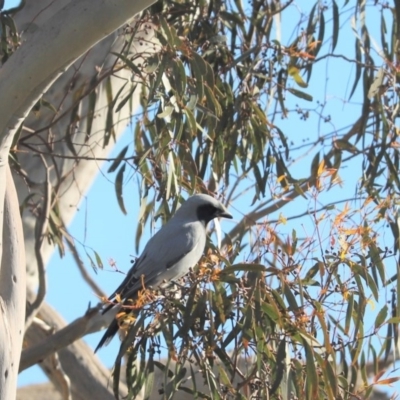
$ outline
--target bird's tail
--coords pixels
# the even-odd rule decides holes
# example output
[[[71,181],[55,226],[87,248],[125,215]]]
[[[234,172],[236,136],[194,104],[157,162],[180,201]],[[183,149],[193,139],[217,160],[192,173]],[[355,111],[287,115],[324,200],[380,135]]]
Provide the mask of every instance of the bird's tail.
[[[115,317],[109,326],[98,344],[94,352],[96,353],[102,346],[108,344],[116,334],[118,332],[119,328],[118,320]]]

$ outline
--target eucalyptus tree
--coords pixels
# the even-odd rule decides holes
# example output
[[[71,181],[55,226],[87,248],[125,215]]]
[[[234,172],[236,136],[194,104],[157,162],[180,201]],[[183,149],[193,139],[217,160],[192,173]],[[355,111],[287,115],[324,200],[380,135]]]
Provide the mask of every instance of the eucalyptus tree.
[[[398,293],[398,234],[396,203],[400,184],[398,177],[398,61],[400,10],[399,2],[361,1],[325,2],[293,1],[184,1],[159,1],[134,20],[133,14],[150,4],[104,1],[93,10],[89,1],[28,2],[20,9],[2,15],[3,64],[0,73],[3,97],[0,159],[4,176],[7,164],[12,165],[22,211],[29,276],[27,326],[36,314],[43,320],[56,318],[42,301],[45,291],[45,264],[54,245],[63,253],[65,246],[75,249],[67,227],[82,193],[95,175],[94,163],[106,157],[111,145],[138,106],[141,114],[134,121],[134,139],[111,163],[120,211],[126,212],[123,188],[127,176],[137,175],[140,210],[136,239],[138,247],[145,227],[155,215],[167,220],[186,193],[204,192],[217,194],[237,212],[237,224],[226,233],[218,249],[210,245],[196,272],[187,277],[180,294],[145,292],[147,300],[127,325],[115,362],[113,388],[116,398],[127,391],[131,399],[161,391],[166,399],[184,394],[205,398],[367,398],[374,395],[376,387],[398,382],[388,366],[397,355]],[[48,367],[51,379],[69,393],[69,380],[76,398],[91,398],[83,393],[80,379],[107,375],[92,358],[85,373],[74,374],[85,350],[64,346],[107,323],[96,308],[43,340],[31,338],[30,346],[22,353],[21,370],[45,358],[52,363],[56,349],[66,373],[59,377]],[[8,254],[15,266],[23,264],[22,250]],[[19,328],[23,332],[23,295],[19,298]],[[15,238],[4,229],[4,237],[20,245],[22,240],[15,230]],[[155,370],[161,374],[161,385],[153,383]],[[114,35],[86,51],[108,33]],[[41,331],[36,322],[26,333]],[[77,355],[76,360],[67,362],[68,354]],[[126,372],[122,374],[122,360],[126,360]],[[16,275],[21,294],[23,281]],[[104,379],[97,387],[105,389]],[[375,314],[369,311],[377,303]]]

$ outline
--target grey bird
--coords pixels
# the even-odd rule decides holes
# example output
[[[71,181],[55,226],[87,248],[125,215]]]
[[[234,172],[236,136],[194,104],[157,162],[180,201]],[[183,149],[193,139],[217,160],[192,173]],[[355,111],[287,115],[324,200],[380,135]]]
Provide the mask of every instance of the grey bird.
[[[148,241],[142,253],[128,273],[119,287],[110,295],[109,300],[114,301],[118,297],[122,306],[129,304],[136,298],[139,290],[150,287],[154,289],[168,287],[172,282],[177,280],[189,272],[190,268],[194,267],[200,259],[204,250],[206,242],[206,227],[211,220],[218,217],[233,218],[224,205],[209,195],[197,194],[185,201],[170,220]],[[95,352],[114,337],[120,328],[116,317],[111,323],[96,348]],[[115,304],[110,304],[104,309],[103,314],[112,308]],[[126,314],[132,312],[127,308]]]

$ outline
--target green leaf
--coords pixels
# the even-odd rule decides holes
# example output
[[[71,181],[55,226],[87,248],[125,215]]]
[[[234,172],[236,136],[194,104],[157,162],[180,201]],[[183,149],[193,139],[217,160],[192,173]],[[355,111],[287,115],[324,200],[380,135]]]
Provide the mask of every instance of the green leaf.
[[[344,139],[338,139],[334,141],[334,145],[336,149],[345,150],[353,154],[359,153],[357,147],[352,144],[348,141]]]
[[[284,98],[283,91],[285,87],[286,89],[286,80],[284,76],[284,71],[285,70],[281,69],[278,74],[278,80],[277,78],[278,83],[277,88],[278,101],[280,105],[283,117],[287,118],[287,112],[284,103]]]
[[[164,17],[164,16],[159,14],[159,19],[161,26],[161,31],[171,47],[172,46],[174,45],[174,38],[170,29],[169,25]]]
[[[350,326],[353,313],[354,302],[354,298],[353,294],[349,294],[348,296],[347,309],[345,323],[344,333],[347,335],[349,334]]]
[[[224,368],[220,365],[218,365],[219,379],[222,384],[228,388],[231,388],[232,386],[232,381],[228,376]]]
[[[318,173],[320,162],[320,152],[317,152],[313,158],[311,165],[311,175],[314,180],[318,178]]]
[[[86,254],[89,259],[91,266],[94,272],[97,274],[97,267],[92,258],[86,250],[85,249]]]
[[[166,192],[166,199],[169,199],[171,196],[172,183],[174,182],[176,183],[176,179],[175,168],[173,152],[169,152],[168,157],[168,174]],[[176,184],[173,186],[177,187],[177,185]]]
[[[253,47],[239,55],[233,62],[231,66],[232,67],[236,66],[238,64],[246,59],[251,55],[257,51],[259,50],[259,46],[255,46]]]
[[[371,241],[369,245],[369,253],[371,261],[375,266],[378,270],[383,286],[386,281],[385,272],[385,267],[382,261],[381,257],[381,253],[375,243]],[[378,282],[375,283],[378,285]]]
[[[140,329],[143,329],[144,322],[146,315],[142,314],[129,329],[127,334],[121,343],[119,351],[115,361],[113,373],[113,391],[117,400],[119,397],[119,386],[121,370],[122,361],[128,350],[132,345]],[[135,369],[136,365],[135,366],[136,357],[139,347],[141,347],[141,342],[138,342],[135,347],[130,354],[127,364],[127,369]],[[139,392],[142,387],[144,382],[143,379],[134,379],[137,391]],[[142,371],[139,367],[138,375]]]
[[[75,106],[71,112],[70,121],[70,123],[68,124],[66,132],[64,136],[65,141],[68,148],[74,156],[78,156],[72,139],[74,136],[75,131],[75,127],[79,118],[78,114],[79,108],[79,106]]]
[[[319,382],[317,373],[316,368],[316,363],[314,357],[314,353],[312,349],[308,343],[308,341],[303,338],[303,345],[305,350],[306,366],[306,387],[307,399],[317,399],[318,397],[317,392],[318,394],[318,382]]]
[[[214,72],[210,64],[206,63],[206,69],[205,80],[209,88],[213,91],[216,89],[215,86],[215,79]]]
[[[308,85],[302,78],[299,72],[299,69],[295,66],[290,66],[288,70],[288,73],[300,87],[304,88],[308,87]]]
[[[319,272],[320,268],[319,262],[318,262],[312,266],[307,272],[305,278],[304,276],[304,281],[307,281],[313,279],[315,275]]]
[[[185,108],[184,112],[185,112],[190,129],[193,136],[196,135],[197,131],[197,125],[196,120],[191,110],[187,108]]]
[[[390,324],[390,322],[387,326],[387,330],[386,339],[384,343],[386,345],[384,346],[385,350],[384,360],[386,361],[389,357],[392,352],[391,353],[391,349],[393,341],[392,339],[393,335],[393,328],[394,328],[393,324]]]
[[[338,386],[337,377],[335,373],[334,368],[329,360],[324,360],[323,362],[322,369],[326,378],[326,382],[330,383],[328,385],[329,389],[328,393],[331,393],[332,395],[331,399],[334,400],[338,399]]]
[[[215,116],[218,117],[222,114],[222,110],[220,105],[217,100],[212,90],[207,86],[204,87],[207,100],[208,107],[212,110]]]
[[[333,53],[335,49],[337,44],[338,37],[340,25],[339,20],[339,10],[337,4],[335,0],[333,0],[332,7],[333,17],[333,21],[332,40],[332,51]]]
[[[289,157],[289,148],[286,136],[284,134],[280,128],[276,126],[275,125],[275,129],[278,134],[282,144],[284,146],[285,150],[285,157],[287,161]]]
[[[220,272],[223,274],[229,274],[240,271],[255,272],[265,272],[267,268],[263,265],[259,264],[248,264],[240,263],[242,264],[237,264],[227,267],[226,267]]]
[[[86,126],[86,131],[87,139],[88,139],[91,133],[92,126],[95,114],[95,107],[97,98],[97,94],[94,90],[89,94],[88,99],[88,108]]]
[[[363,305],[358,304],[357,310],[355,307],[356,316],[355,321],[356,328],[354,332],[354,336],[355,348],[354,346],[351,350],[352,361],[352,364],[355,365],[362,350],[364,341],[364,327],[363,320],[364,314],[361,308],[365,306]]]
[[[280,318],[280,313],[275,304],[270,304],[263,302],[261,306],[262,311],[266,314],[267,314],[270,319],[274,322],[279,322]]]
[[[294,296],[292,291],[286,283],[283,283],[283,291],[286,298],[288,302],[290,311],[297,311],[299,308],[295,296]]]
[[[123,181],[126,164],[123,164],[121,168],[119,170],[116,177],[115,184],[115,189],[118,203],[122,212],[126,215],[127,213],[124,203],[123,198]]]
[[[310,95],[306,93],[293,88],[288,88],[287,90],[294,95],[299,98],[303,99],[307,101],[313,101],[313,97]]]
[[[287,346],[286,341],[284,336],[278,346],[276,357],[275,379],[269,391],[269,395],[272,396],[277,390],[281,384],[282,380],[286,380],[287,367],[286,362],[287,364]]]
[[[319,52],[322,47],[324,39],[325,27],[325,19],[324,14],[322,6],[320,9],[319,20],[319,29],[318,33],[317,44],[313,53],[315,57],[317,56]]]
[[[103,263],[100,256],[99,255],[95,250],[93,250],[95,257],[98,268],[103,269]]]
[[[46,107],[47,108],[53,112],[55,115],[58,112],[56,108],[48,101],[44,98],[43,97],[40,101],[42,106]]]
[[[395,316],[397,317],[392,317],[387,320],[386,323],[391,324],[400,324],[400,316]]]
[[[132,99],[132,96],[135,91],[137,87],[137,83],[133,84],[129,92],[120,102],[116,108],[115,111],[117,113],[124,107],[126,103]]]
[[[150,400],[151,394],[152,394],[155,380],[154,363],[154,357],[153,353],[150,353],[149,356],[148,362],[146,363],[145,376],[145,388],[143,396],[143,400]]]
[[[384,71],[383,67],[381,67],[376,75],[374,80],[371,85],[368,91],[368,97],[369,99],[373,99],[380,91],[382,87],[384,78]]]
[[[309,14],[308,22],[306,32],[307,30],[307,35],[309,35],[309,36],[313,35],[315,30],[316,24],[316,19],[314,16],[318,5],[319,7],[319,2],[317,1],[313,6]]]
[[[352,89],[350,94],[349,99],[350,100],[354,93],[356,89],[358,83],[361,76],[362,69],[361,64],[362,66],[362,47],[359,39],[357,37],[356,40],[355,44],[356,58],[356,73],[355,78]]]
[[[123,160],[124,159],[129,147],[129,144],[122,149],[111,165],[107,171],[109,173],[114,172],[118,167]]]
[[[157,114],[157,117],[160,118],[168,118],[174,111],[174,107],[169,105],[166,105],[161,113]]]
[[[389,46],[386,40],[387,28],[386,23],[383,12],[381,12],[381,27],[380,31],[381,41],[381,48],[384,53],[385,57],[391,62],[393,62],[393,55],[391,51],[389,51]]]
[[[113,119],[114,112],[113,108],[115,104],[115,99],[113,99],[113,89],[111,81],[111,78],[108,78],[105,83],[105,89],[107,101],[108,103],[106,120],[105,129],[104,141],[103,146],[106,147],[109,143],[111,136],[115,138],[114,123],[114,117]]]
[[[385,322],[388,312],[388,308],[386,304],[379,312],[375,320],[375,329],[377,329]]]
[[[230,12],[230,13],[221,10],[219,13],[220,18],[224,21],[229,21],[240,26],[242,26],[244,25],[244,21],[243,20],[238,13],[234,12]],[[228,28],[233,29],[234,29],[234,25],[233,27],[230,23]]]
[[[142,78],[143,78],[142,70],[137,66],[136,66],[130,58],[121,53],[110,52],[113,54],[124,62],[128,68],[132,70],[132,72],[133,72]]]
[[[172,65],[174,74],[174,88],[173,88],[176,95],[180,98],[184,96],[186,88],[187,80],[186,73],[182,62],[178,57],[173,63]]]
[[[205,76],[207,73],[207,63],[197,52],[193,51],[191,54],[192,57],[191,64],[195,71],[197,71],[197,74],[201,76],[201,75]]]

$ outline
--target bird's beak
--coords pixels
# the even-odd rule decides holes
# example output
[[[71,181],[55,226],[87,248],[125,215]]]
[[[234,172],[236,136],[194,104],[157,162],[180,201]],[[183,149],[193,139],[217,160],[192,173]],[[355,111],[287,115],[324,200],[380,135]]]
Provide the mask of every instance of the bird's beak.
[[[231,219],[234,217],[224,208],[223,209],[222,208],[218,214],[218,217],[226,218]]]

